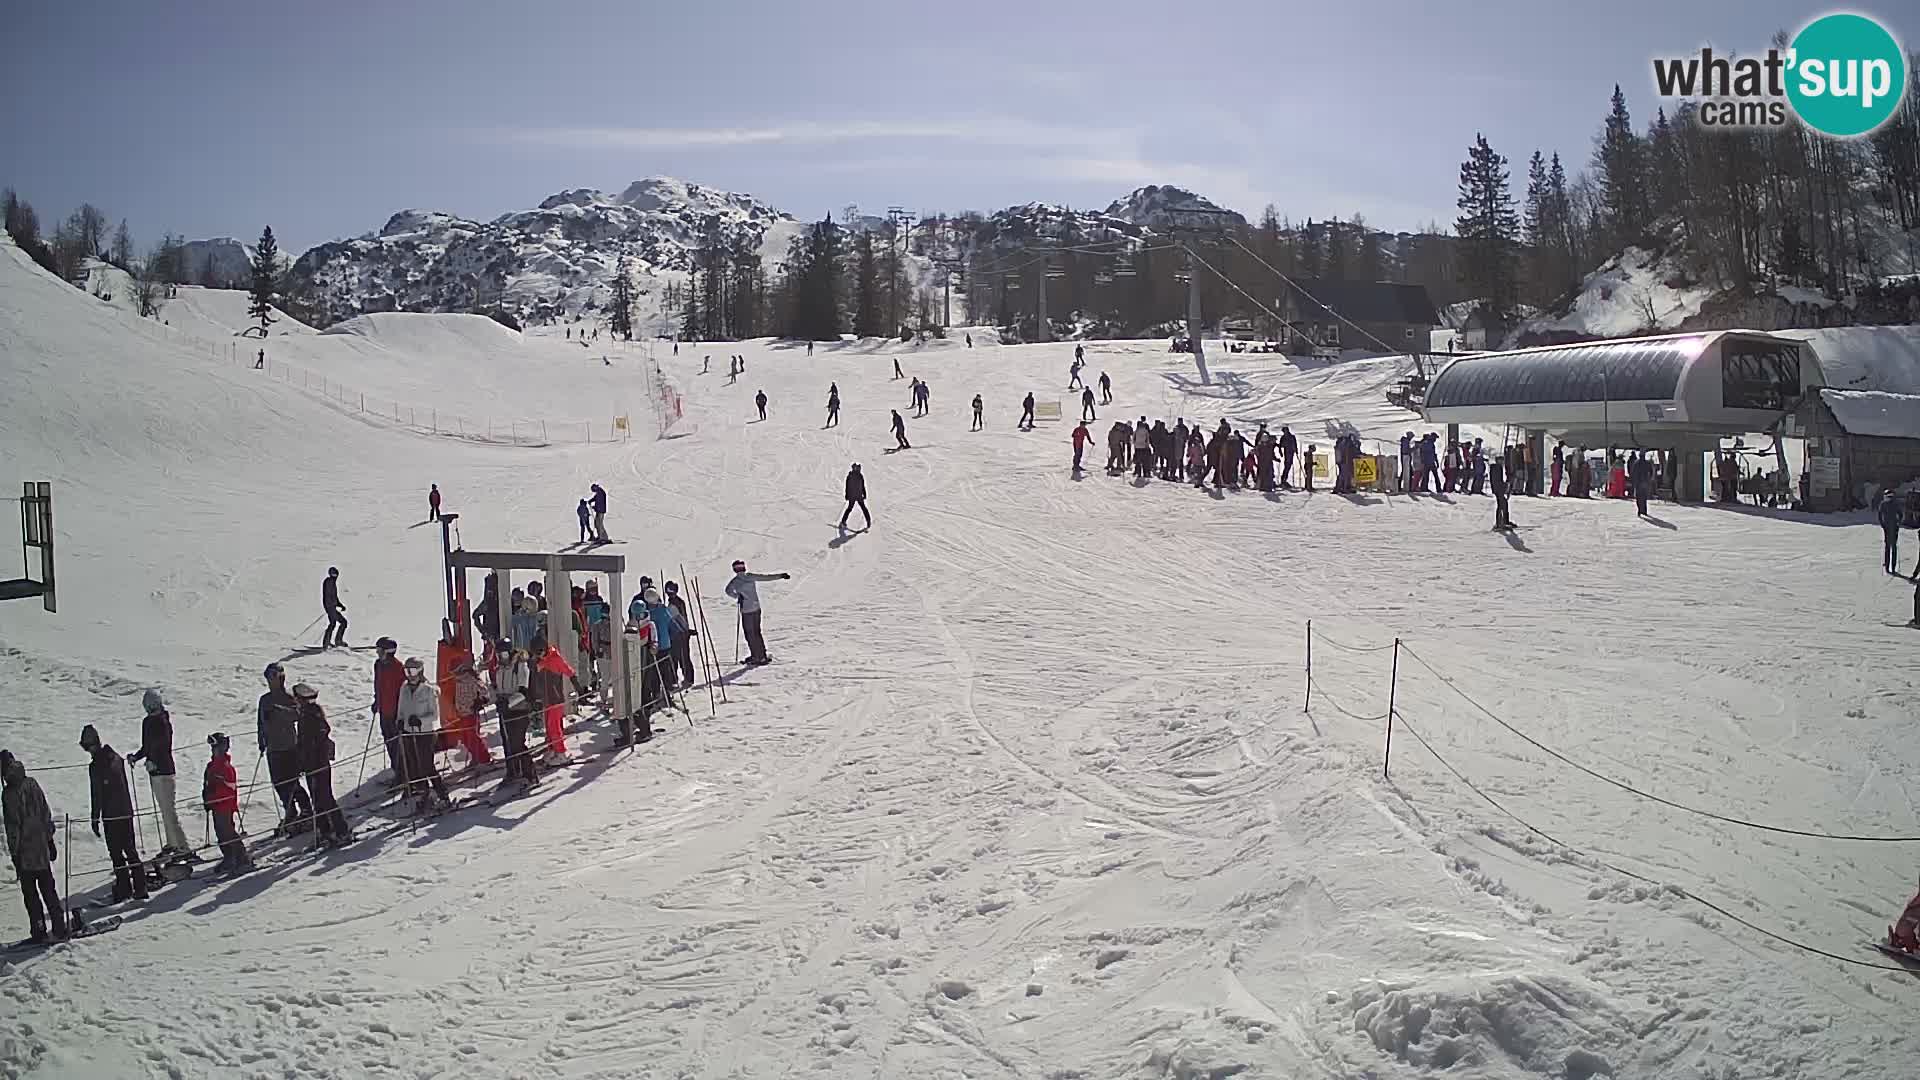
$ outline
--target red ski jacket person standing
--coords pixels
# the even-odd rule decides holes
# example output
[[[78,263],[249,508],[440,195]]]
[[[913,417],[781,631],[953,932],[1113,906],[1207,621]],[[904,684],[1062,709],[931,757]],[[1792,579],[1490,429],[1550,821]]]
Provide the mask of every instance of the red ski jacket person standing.
[[[398,716],[400,691],[405,681],[405,673],[402,665],[396,658],[397,644],[392,638],[383,636],[376,644],[377,658],[373,666],[374,704],[393,775],[397,784],[406,777],[400,754]]]

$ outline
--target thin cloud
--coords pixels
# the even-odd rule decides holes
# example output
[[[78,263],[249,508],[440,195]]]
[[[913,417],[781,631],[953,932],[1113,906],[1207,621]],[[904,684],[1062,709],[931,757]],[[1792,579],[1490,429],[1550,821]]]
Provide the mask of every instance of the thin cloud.
[[[778,145],[800,146],[876,140],[937,140],[1020,147],[1083,147],[1108,144],[1109,135],[1084,130],[1038,126],[1021,121],[983,120],[958,120],[954,121],[900,122],[800,123],[781,125],[699,128],[582,127],[524,128],[491,133],[494,137],[518,144],[560,147],[654,149],[710,149]]]

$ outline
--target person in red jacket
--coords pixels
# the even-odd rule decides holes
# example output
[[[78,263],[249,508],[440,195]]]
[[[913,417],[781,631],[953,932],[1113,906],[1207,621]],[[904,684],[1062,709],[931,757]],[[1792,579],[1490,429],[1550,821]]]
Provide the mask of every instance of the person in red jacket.
[[[1073,454],[1072,470],[1076,473],[1082,472],[1082,459],[1084,448],[1092,438],[1084,420],[1077,425],[1072,434]]]
[[[405,781],[405,772],[400,754],[398,711],[400,691],[405,682],[405,671],[396,657],[397,644],[392,638],[383,636],[376,642],[377,658],[373,666],[374,705],[390,764],[393,785],[397,786]]]
[[[576,673],[557,649],[549,648],[545,636],[536,636],[531,643],[530,653],[533,664],[533,695],[544,715],[549,763],[562,763],[567,757],[564,720],[569,695],[567,688]]]
[[[436,484],[431,484],[428,498],[430,509],[430,521],[438,522],[440,518],[441,495]]]
[[[229,741],[226,735],[217,732],[207,737],[212,756],[203,775],[203,805],[212,816],[222,855],[216,871],[225,874],[233,874],[252,869],[253,865],[235,822],[239,807],[237,773],[230,760]]]

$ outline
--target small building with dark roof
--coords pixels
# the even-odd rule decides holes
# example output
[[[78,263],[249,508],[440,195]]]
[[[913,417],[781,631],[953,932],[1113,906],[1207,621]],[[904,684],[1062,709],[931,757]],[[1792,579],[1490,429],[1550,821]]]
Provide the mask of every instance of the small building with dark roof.
[[[1282,284],[1278,312],[1286,324],[1291,344],[1305,349],[1318,348],[1378,350],[1383,353],[1428,351],[1432,331],[1443,323],[1424,285],[1317,278],[1295,278]]]

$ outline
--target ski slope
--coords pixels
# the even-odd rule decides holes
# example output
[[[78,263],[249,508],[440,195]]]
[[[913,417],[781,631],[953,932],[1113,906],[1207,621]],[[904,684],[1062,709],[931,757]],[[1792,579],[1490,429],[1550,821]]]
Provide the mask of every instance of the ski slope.
[[[925,1077],[1910,1077],[1913,978],[1790,949],[1682,898],[1684,888],[1776,933],[1860,961],[1913,887],[1916,844],[1830,841],[1759,832],[1648,802],[1569,767],[1503,730],[1495,716],[1587,767],[1714,813],[1818,831],[1916,835],[1913,663],[1909,589],[1880,573],[1878,531],[1862,520],[1662,506],[1648,523],[1620,504],[1519,500],[1511,540],[1489,532],[1489,500],[1212,492],[1067,471],[1069,425],[1014,431],[1021,394],[1062,397],[1072,345],[795,346],[775,341],[652,348],[689,403],[686,438],[514,447],[416,433],[209,349],[238,330],[215,297],[162,327],[57,283],[0,242],[0,454],[13,476],[55,481],[62,611],[0,607],[0,741],[30,765],[59,813],[85,813],[79,727],[93,722],[123,754],[137,746],[141,689],[160,686],[173,709],[183,796],[195,792],[208,731],[229,731],[244,776],[260,668],[281,657],[328,705],[343,758],[364,745],[370,653],[311,655],[320,577],[339,565],[355,644],[386,634],[430,657],[440,608],[439,534],[421,523],[428,483],[439,484],[470,548],[556,548],[574,539],[573,503],[599,480],[630,576],[699,574],[716,635],[732,636],[720,588],[733,558],[794,578],[761,586],[775,666],[729,675],[729,702],[628,755],[576,765],[516,803],[471,806],[415,830],[380,828],[390,810],[346,800],[364,842],[328,858],[295,858],[263,843],[255,875],[163,890],[113,935],[0,962],[0,1076]],[[442,316],[374,317],[365,332],[275,332],[269,354],[355,385],[469,413],[644,414],[643,345],[591,348]],[[1156,342],[1090,343],[1089,372],[1115,381],[1094,433],[1122,415],[1292,424],[1308,443],[1345,424],[1383,441],[1416,424],[1383,401],[1394,360],[1302,368],[1281,357],[1213,356],[1214,384]],[[932,386],[932,416],[907,422],[914,449],[889,455],[893,356]],[[868,474],[873,530],[838,534],[841,479],[853,460]],[[1407,724],[1483,791],[1578,854],[1496,812],[1419,745]],[[1393,638],[1401,640],[1390,779],[1382,762]],[[81,828],[61,850],[80,870],[104,864],[105,848]],[[821,430],[829,381],[845,399],[842,426]],[[1308,619],[1314,623],[1312,707],[1302,711]],[[973,393],[986,397],[988,431],[967,431]],[[25,934],[9,889],[0,936]],[[575,749],[605,745],[610,732],[585,724]],[[248,820],[258,841],[273,813],[260,798]]]

